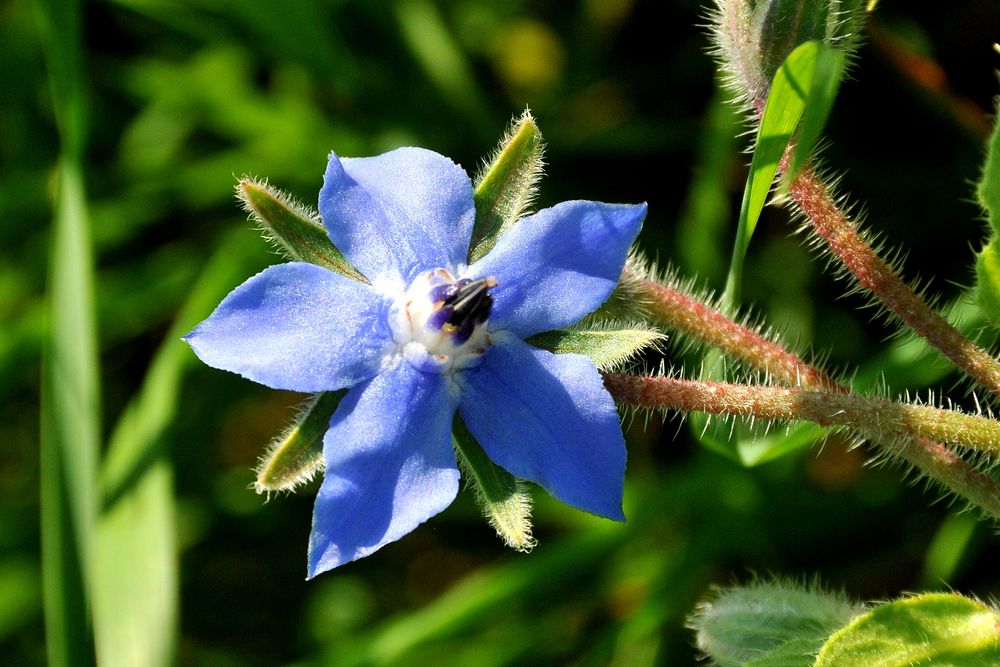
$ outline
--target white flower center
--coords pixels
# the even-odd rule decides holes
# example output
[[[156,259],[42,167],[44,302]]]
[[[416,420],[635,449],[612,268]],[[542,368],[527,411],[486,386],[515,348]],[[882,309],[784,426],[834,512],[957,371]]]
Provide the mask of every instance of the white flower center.
[[[489,289],[497,284],[492,278],[456,280],[446,269],[436,269],[419,275],[396,300],[389,317],[395,341],[401,354],[419,370],[449,373],[476,365],[492,342],[486,326],[492,305]]]

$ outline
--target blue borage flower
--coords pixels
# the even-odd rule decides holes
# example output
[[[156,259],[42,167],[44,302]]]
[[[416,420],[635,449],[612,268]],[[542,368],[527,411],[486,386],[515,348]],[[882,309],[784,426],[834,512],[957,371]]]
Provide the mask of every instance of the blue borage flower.
[[[330,156],[318,205],[330,239],[371,283],[367,284],[312,264],[292,262],[269,267],[232,291],[209,317],[184,338],[205,363],[277,389],[318,392],[350,388],[333,415],[324,439],[325,475],[315,503],[307,573],[310,577],[375,551],[446,508],[458,494],[459,474],[450,436],[456,410],[492,460],[518,478],[535,481],[560,500],[597,515],[620,520],[626,452],[616,408],[591,360],[576,354],[553,354],[524,342],[529,336],[573,324],[605,301],[613,289],[645,215],[646,205],[616,205],[585,201],[565,202],[518,220],[485,257],[469,265],[467,259],[475,215],[472,183],[463,169],[444,156],[420,148],[403,148],[375,157],[351,159]]]

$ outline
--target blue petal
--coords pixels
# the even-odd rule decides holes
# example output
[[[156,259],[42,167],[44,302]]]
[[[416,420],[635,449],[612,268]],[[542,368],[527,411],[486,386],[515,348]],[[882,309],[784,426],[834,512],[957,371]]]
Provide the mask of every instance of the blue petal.
[[[412,531],[415,527],[451,504],[459,489],[459,475],[450,436],[457,398],[442,374],[424,374],[400,358],[397,363],[366,383],[351,390],[339,405],[324,440],[325,476],[315,504],[309,551],[309,577],[369,554]]]
[[[625,520],[621,510],[626,454],[618,413],[597,369],[586,357],[574,354],[555,354],[535,348],[510,336],[494,336],[494,345],[485,355],[480,365],[462,375],[463,390],[460,411],[465,423],[493,461],[517,477],[537,482],[558,499],[595,514],[613,519]]]
[[[199,358],[210,366],[233,372],[272,388],[308,392],[333,390],[351,386],[377,373],[386,346],[392,341],[387,322],[389,302],[367,285],[311,264],[292,262],[272,266],[249,279],[230,293],[210,316],[185,337]]]
[[[511,329],[522,338],[572,324],[595,309],[607,299],[619,279],[629,247],[636,238],[646,211],[646,205],[616,205],[585,201],[572,201],[559,204],[518,221],[504,234],[491,252],[468,269],[468,278],[493,277],[499,284],[490,291],[495,301],[490,319],[492,329]]]
[[[421,271],[443,267],[453,272],[466,258],[475,214],[471,181],[463,169],[444,156],[425,149],[406,147],[373,157],[342,160],[331,152],[319,199],[319,209],[331,239],[353,265],[370,279],[385,277],[401,279],[406,285]]]

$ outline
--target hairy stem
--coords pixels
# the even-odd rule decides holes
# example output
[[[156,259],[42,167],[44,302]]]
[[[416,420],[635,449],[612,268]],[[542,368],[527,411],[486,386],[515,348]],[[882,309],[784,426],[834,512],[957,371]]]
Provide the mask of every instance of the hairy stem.
[[[896,403],[883,399],[793,387],[757,386],[611,373],[605,373],[605,385],[618,402],[641,407],[674,409],[685,412],[698,411],[713,414],[735,415],[770,420],[800,420],[811,421],[823,426],[848,427],[877,435],[887,441],[903,435],[913,439],[931,439],[991,453],[1000,453],[1000,422],[982,417],[926,406]]]
[[[836,202],[828,187],[812,169],[806,167],[794,181],[789,191],[790,195],[809,221],[809,228],[822,239],[851,275],[886,307],[966,373],[996,396],[1000,398],[1000,361],[985,350],[967,339],[919,296],[886,261],[879,256]]]
[[[757,332],[730,319],[717,309],[677,289],[644,279],[630,272],[625,277],[646,304],[650,316],[658,323],[718,349],[728,357],[740,360],[750,367],[763,371],[785,385],[846,394],[850,391],[818,369]],[[888,454],[900,458],[935,480],[957,496],[964,498],[995,518],[1000,518],[1000,487],[993,478],[966,461],[946,446],[923,438],[912,439],[888,438],[862,430],[863,434]]]

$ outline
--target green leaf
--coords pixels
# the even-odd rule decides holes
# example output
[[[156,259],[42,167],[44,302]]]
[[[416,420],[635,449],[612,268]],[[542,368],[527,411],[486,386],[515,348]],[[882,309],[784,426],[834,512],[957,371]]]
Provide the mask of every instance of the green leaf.
[[[507,545],[520,551],[527,551],[534,547],[535,541],[532,535],[531,514],[531,498],[524,485],[505,470],[493,463],[466,427],[460,416],[456,415],[453,428],[453,439],[466,480],[473,486],[478,502],[490,524]]]
[[[976,302],[982,311],[994,326],[1000,326],[1000,247],[996,238],[993,238],[977,257],[976,266],[977,285],[976,294]]]
[[[988,153],[977,189],[978,200],[985,210],[993,233],[990,240],[977,257],[976,268],[977,282],[976,297],[977,303],[982,311],[996,327],[1000,327],[1000,247],[997,240],[997,235],[1000,231],[1000,123],[996,123],[988,147]]]
[[[347,390],[315,394],[303,408],[295,424],[273,441],[258,465],[255,489],[258,493],[268,493],[278,491],[291,491],[312,479],[324,467],[323,448],[323,438],[329,427],[331,417]]]
[[[597,328],[558,330],[537,334],[526,341],[531,344],[555,353],[573,353],[585,355],[601,370],[610,370],[621,366],[634,358],[643,349],[656,346],[666,339],[665,335],[646,325],[634,323],[628,324],[619,324],[611,322]]]
[[[810,156],[830,113],[844,74],[845,66],[845,58],[842,52],[837,49],[819,46],[813,68],[813,75],[808,94],[808,98],[795,142],[789,168],[785,171],[783,182],[790,185]]]
[[[52,665],[83,665],[93,663],[86,576],[90,569],[94,527],[98,508],[96,484],[100,431],[100,394],[90,234],[83,181],[79,166],[72,160],[60,162],[56,212],[51,247],[48,295],[49,324],[42,362],[41,441],[41,516],[43,581],[48,659]]]
[[[366,278],[350,265],[341,252],[333,244],[317,215],[298,204],[285,195],[265,183],[249,179],[242,179],[237,186],[237,196],[260,225],[267,236],[281,248],[290,259],[308,262],[327,268],[359,281],[367,282]]]
[[[537,182],[543,171],[543,147],[542,136],[530,113],[527,109],[518,120],[514,122],[486,167],[477,178],[474,194],[476,217],[469,254],[469,263],[474,262],[487,254],[507,229],[523,215],[534,199]]]
[[[797,47],[788,57],[775,74],[760,124],[741,206],[737,233],[724,300],[730,309],[734,309],[740,300],[744,259],[758,220],[769,193],[781,160],[808,105],[817,104],[820,108],[812,113],[808,130],[814,142],[832,103],[830,95],[836,92],[836,84],[831,84],[831,76],[839,81],[843,68],[843,55],[817,41],[809,41]]]
[[[162,666],[172,664],[176,649],[179,606],[172,467],[169,452],[165,449],[164,436],[175,416],[184,372],[193,365],[194,357],[180,337],[206,316],[225,294],[228,287],[256,268],[257,246],[252,237],[240,230],[228,236],[203,270],[153,360],[137,396],[127,406],[112,435],[100,474],[104,507],[96,534],[93,586],[95,633],[98,659],[101,665],[135,665]]]
[[[697,646],[721,667],[807,667],[811,665],[818,650],[832,633],[863,611],[863,607],[850,601],[844,596],[786,582],[757,582],[757,583],[720,590],[713,599],[701,602],[689,625],[697,632]]]
[[[855,620],[831,636],[821,649],[815,667],[907,667],[919,664],[958,667],[977,667],[1000,664],[1000,612],[982,603],[951,592],[919,595],[879,606]]]
[[[981,204],[988,213],[990,223],[994,233],[1000,232],[1000,122],[996,122],[989,142],[987,158],[984,164],[982,176],[977,188],[977,195]]]

